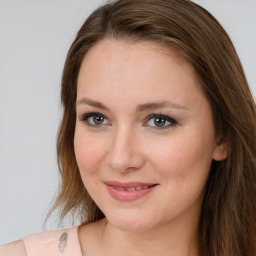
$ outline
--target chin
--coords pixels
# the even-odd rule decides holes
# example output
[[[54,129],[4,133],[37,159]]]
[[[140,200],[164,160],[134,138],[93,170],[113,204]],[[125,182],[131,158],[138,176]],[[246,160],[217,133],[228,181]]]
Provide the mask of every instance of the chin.
[[[147,230],[151,228],[152,228],[152,222],[150,222],[148,218],[145,217],[145,215],[142,215],[138,216],[137,214],[133,213],[126,214],[122,213],[120,213],[116,215],[111,214],[110,216],[106,216],[107,221],[113,226],[116,228],[126,231],[138,232]]]

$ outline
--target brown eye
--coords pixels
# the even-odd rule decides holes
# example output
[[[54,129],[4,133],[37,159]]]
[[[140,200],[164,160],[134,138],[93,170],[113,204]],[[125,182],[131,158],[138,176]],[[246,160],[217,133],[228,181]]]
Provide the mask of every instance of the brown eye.
[[[166,122],[167,121],[163,118],[156,118],[154,119],[154,123],[157,127],[161,127],[165,126]]]
[[[177,121],[174,119],[168,116],[159,114],[153,114],[147,118],[147,121],[145,125],[149,126],[153,128],[161,130],[161,129],[165,129],[176,126],[177,125]]]
[[[105,118],[101,116],[94,115],[93,118],[93,122],[96,124],[100,125],[104,123]]]
[[[105,116],[99,113],[90,113],[83,115],[78,119],[80,120],[86,124],[86,125],[97,128],[97,127],[99,128],[105,125],[109,125],[111,124]]]

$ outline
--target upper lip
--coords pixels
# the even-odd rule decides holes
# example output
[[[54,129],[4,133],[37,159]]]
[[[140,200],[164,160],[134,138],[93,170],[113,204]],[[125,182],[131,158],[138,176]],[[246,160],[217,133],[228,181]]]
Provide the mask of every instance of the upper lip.
[[[118,187],[124,188],[128,188],[142,186],[149,186],[158,185],[155,183],[140,182],[134,181],[136,182],[125,182],[125,183],[117,181],[111,180],[110,181],[106,181],[104,182],[106,185]]]

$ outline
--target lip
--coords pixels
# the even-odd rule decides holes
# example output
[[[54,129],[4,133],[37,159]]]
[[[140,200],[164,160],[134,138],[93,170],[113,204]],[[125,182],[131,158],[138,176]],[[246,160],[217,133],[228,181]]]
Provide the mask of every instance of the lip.
[[[156,188],[158,184],[154,183],[134,182],[130,182],[124,183],[116,181],[108,181],[104,182],[106,186],[108,191],[113,198],[119,201],[127,202],[134,201],[146,195]],[[134,188],[136,187],[148,187],[137,190],[124,190],[130,188]]]

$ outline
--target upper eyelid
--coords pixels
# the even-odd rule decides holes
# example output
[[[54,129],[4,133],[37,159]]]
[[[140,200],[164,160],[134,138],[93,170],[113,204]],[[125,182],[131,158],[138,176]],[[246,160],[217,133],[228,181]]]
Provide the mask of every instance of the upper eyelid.
[[[94,116],[98,116],[97,115],[109,120],[105,115],[97,112],[87,112],[89,113],[84,113],[80,115],[77,115],[79,119],[86,117],[87,118]]]
[[[158,118],[156,117],[166,119],[168,121],[178,123],[177,120],[169,116],[161,114],[151,114],[153,115],[149,115],[146,119],[146,121],[147,121],[153,118]]]
[[[153,113],[155,114],[148,115],[147,118],[161,117],[164,118],[169,119],[173,119],[173,118],[167,115],[162,114],[158,113],[160,114],[156,113]]]

